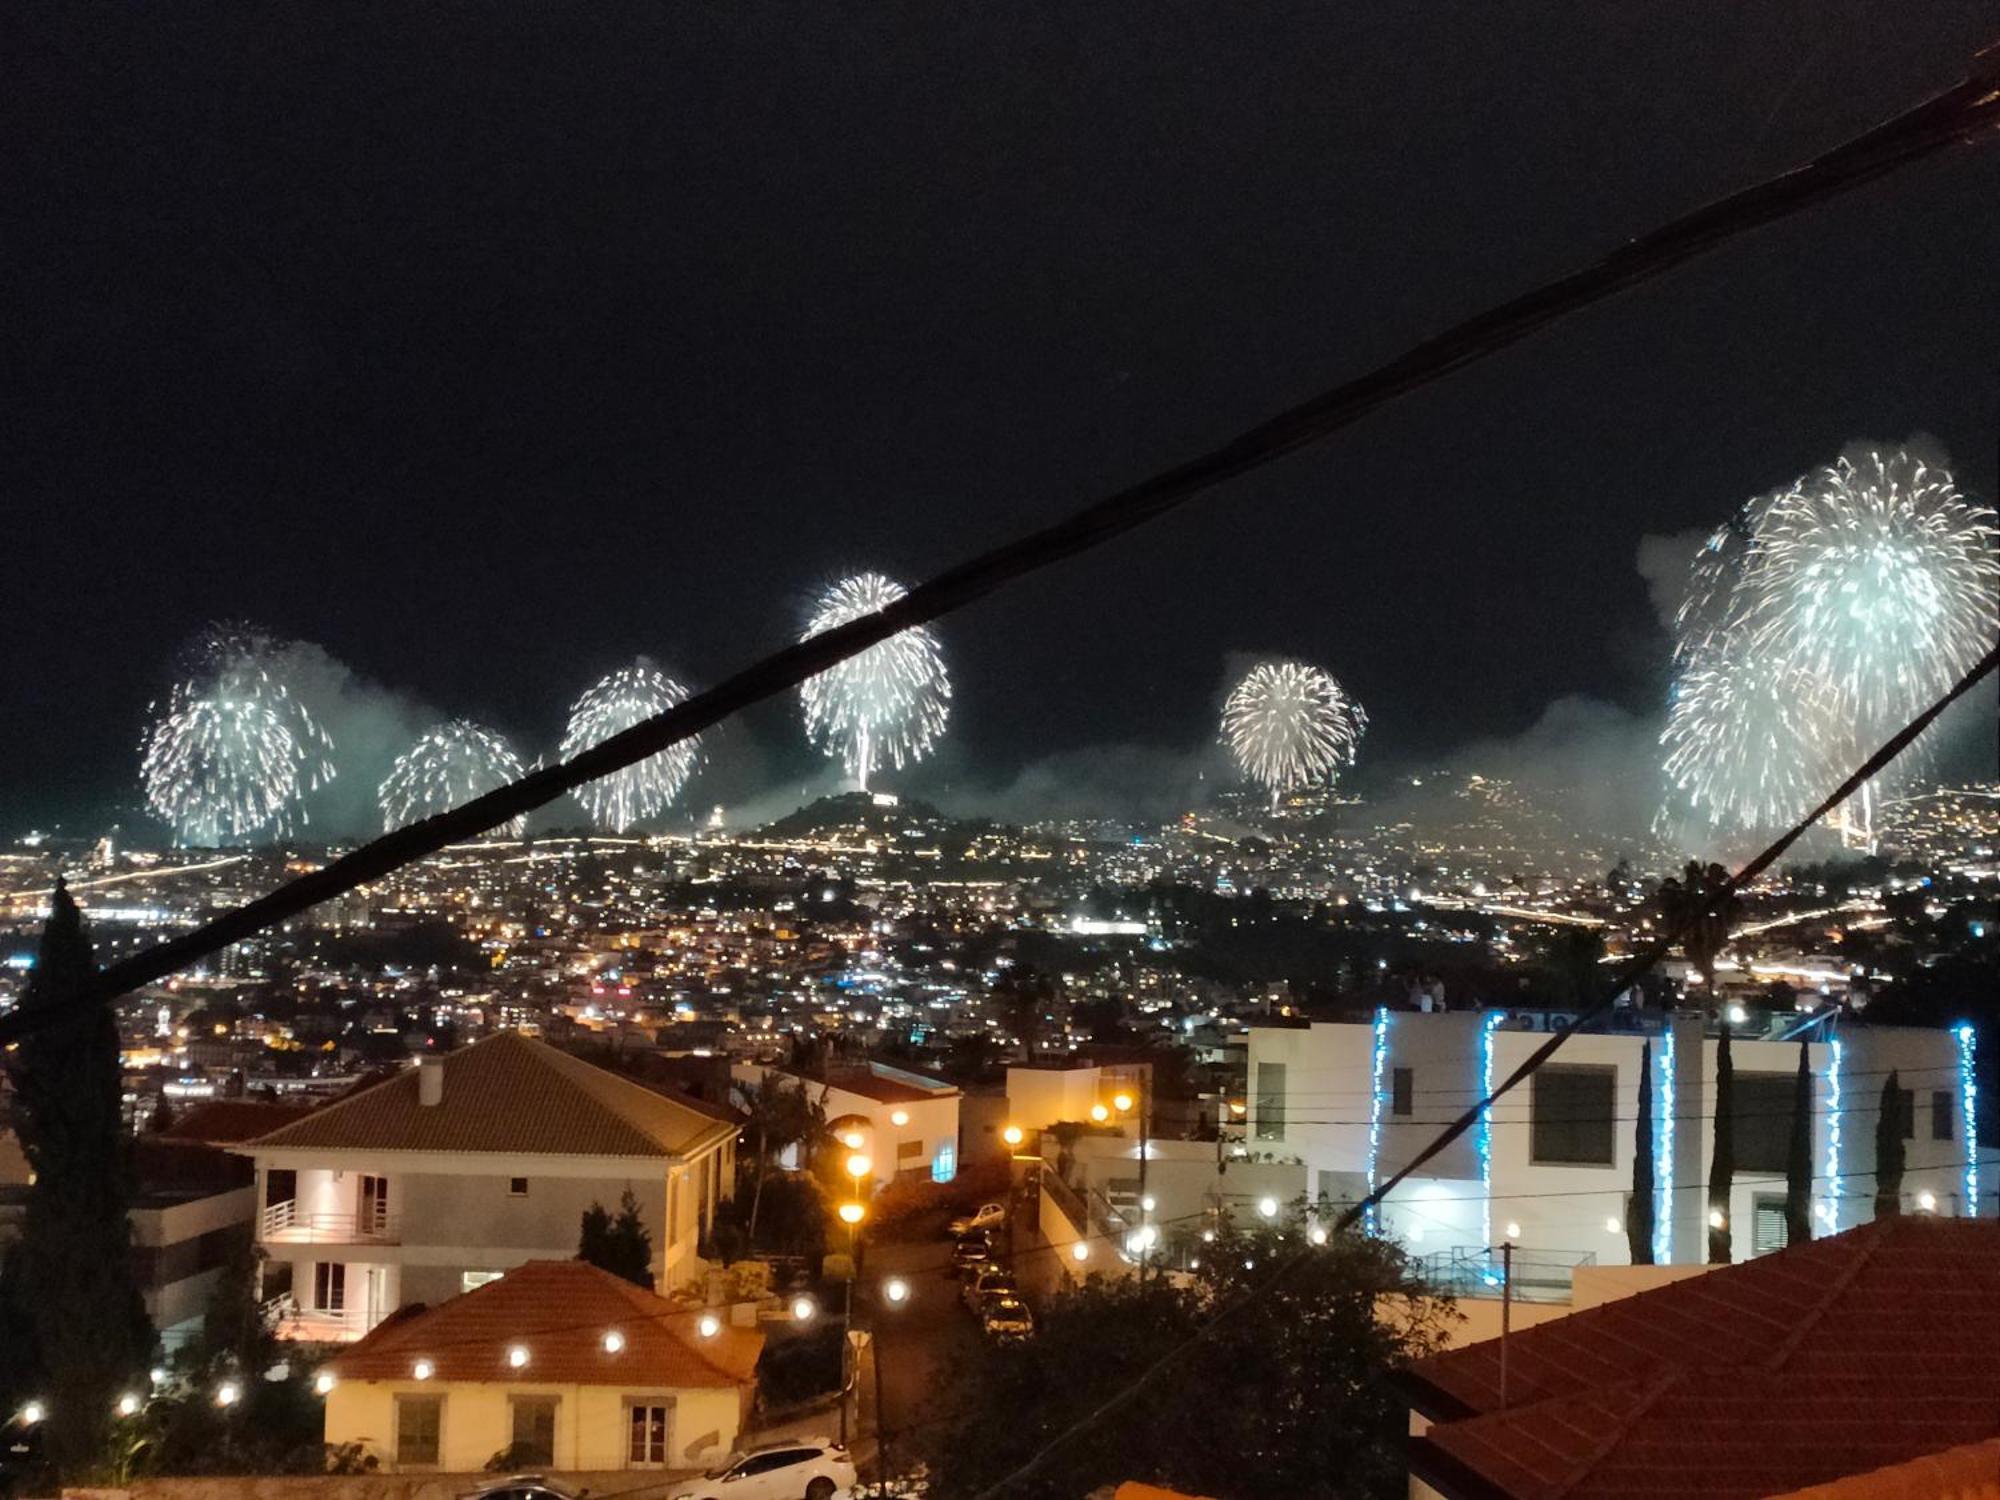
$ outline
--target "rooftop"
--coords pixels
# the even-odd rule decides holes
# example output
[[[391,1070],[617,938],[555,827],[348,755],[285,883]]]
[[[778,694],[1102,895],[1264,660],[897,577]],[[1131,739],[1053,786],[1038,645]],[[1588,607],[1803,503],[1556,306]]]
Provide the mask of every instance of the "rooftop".
[[[430,1361],[433,1380],[510,1383],[651,1386],[675,1389],[732,1388],[751,1381],[764,1342],[762,1333],[730,1325],[725,1314],[711,1338],[700,1335],[700,1313],[686,1311],[617,1276],[578,1260],[529,1261],[496,1280],[441,1304],[394,1317],[336,1356],[326,1368],[342,1380],[411,1380],[418,1360]],[[527,1361],[518,1367],[509,1362],[510,1350],[525,1349]],[[606,1348],[606,1335],[617,1333],[620,1347]]]
[[[736,1130],[707,1110],[691,1106],[518,1033],[503,1031],[452,1053],[433,1064],[443,1072],[441,1101],[428,1107],[419,1101],[419,1068],[411,1068],[250,1142],[255,1149],[388,1150],[666,1158],[684,1154]]]
[[[1884,1220],[1526,1329],[1509,1340],[1509,1405],[1501,1410],[1497,1339],[1435,1356],[1412,1368],[1413,1405],[1437,1424],[1411,1447],[1411,1471],[1448,1496],[1505,1496],[1528,1500],[1594,1500],[1598,1497],[1764,1496],[1828,1482],[2000,1433],[2000,1223],[1917,1216]]]

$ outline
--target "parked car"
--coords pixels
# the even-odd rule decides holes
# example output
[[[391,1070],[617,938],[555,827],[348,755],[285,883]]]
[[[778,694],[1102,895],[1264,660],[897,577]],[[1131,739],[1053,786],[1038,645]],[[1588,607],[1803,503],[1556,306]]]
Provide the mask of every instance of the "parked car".
[[[674,1500],[834,1500],[847,1495],[857,1481],[856,1469],[846,1450],[825,1436],[768,1444],[738,1456],[706,1474],[691,1486],[685,1485],[674,1491]]]
[[[1013,1297],[1001,1297],[987,1303],[981,1320],[982,1332],[1000,1342],[1014,1342],[1029,1337],[1033,1331],[1032,1315],[1025,1304]]]
[[[962,1276],[986,1269],[992,1258],[993,1248],[990,1240],[983,1234],[964,1236],[953,1248],[950,1265],[952,1273]]]
[[[521,1474],[490,1481],[467,1493],[462,1500],[580,1500],[580,1492],[570,1489],[539,1474]]]
[[[961,1295],[967,1308],[976,1314],[981,1312],[986,1298],[996,1295],[1018,1296],[1018,1284],[1014,1275],[1010,1270],[997,1267],[991,1267],[971,1273],[966,1277]]]
[[[1001,1202],[990,1202],[980,1206],[973,1214],[951,1220],[947,1231],[954,1237],[996,1229],[1004,1225],[1007,1218],[1007,1207]]]

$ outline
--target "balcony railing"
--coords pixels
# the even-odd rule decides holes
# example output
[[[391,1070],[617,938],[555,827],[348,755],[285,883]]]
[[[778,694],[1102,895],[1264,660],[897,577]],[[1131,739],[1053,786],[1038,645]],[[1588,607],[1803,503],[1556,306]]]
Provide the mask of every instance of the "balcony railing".
[[[309,1244],[398,1243],[399,1226],[394,1217],[384,1212],[370,1210],[359,1213],[300,1213],[295,1199],[266,1206],[260,1224],[260,1239],[269,1243]]]
[[[1499,1299],[1508,1273],[1500,1247],[1458,1247],[1429,1254],[1418,1261],[1423,1279],[1440,1292],[1463,1298]],[[1574,1251],[1524,1251],[1516,1248],[1511,1257],[1511,1297],[1517,1301],[1559,1303],[1571,1301],[1573,1273],[1577,1267],[1595,1264],[1595,1252]]]
[[[381,1320],[381,1314],[370,1320],[362,1308],[312,1309],[299,1307],[290,1295],[272,1299],[265,1304],[266,1323],[275,1337],[285,1340],[326,1343],[347,1342],[359,1339]]]

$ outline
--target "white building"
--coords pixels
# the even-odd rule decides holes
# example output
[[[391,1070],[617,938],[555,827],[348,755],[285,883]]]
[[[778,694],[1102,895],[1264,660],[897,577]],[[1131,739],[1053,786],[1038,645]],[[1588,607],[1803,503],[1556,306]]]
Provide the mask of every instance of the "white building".
[[[737,1084],[756,1084],[769,1077],[804,1087],[813,1100],[822,1101],[829,1127],[848,1150],[869,1157],[873,1182],[880,1185],[899,1177],[922,1173],[939,1182],[951,1181],[957,1174],[960,1151],[960,1089],[915,1072],[872,1061],[864,1066],[834,1068],[823,1078],[810,1078],[782,1069],[750,1063],[737,1064],[730,1070]]]
[[[255,1158],[265,1297],[288,1296],[295,1309],[280,1326],[288,1336],[319,1340],[356,1339],[405,1303],[437,1304],[530,1260],[574,1256],[582,1214],[595,1203],[613,1212],[630,1189],[653,1240],[655,1283],[664,1291],[703,1273],[695,1250],[720,1200],[733,1194],[736,1125],[690,1102],[678,1101],[517,1033],[501,1033],[417,1067],[236,1149]]]
[[[1649,1058],[1656,1262],[1679,1265],[1707,1259],[1706,1181],[1712,1153],[1717,1038],[1699,1013],[1621,1014],[1606,1023],[1619,1029],[1581,1033],[1383,1203],[1378,1224],[1416,1253],[1475,1257],[1509,1239],[1555,1273],[1578,1261],[1627,1264],[1626,1207],[1632,1188],[1642,1058]],[[1246,1149],[1253,1160],[1297,1158],[1308,1167],[1308,1192],[1335,1203],[1352,1202],[1407,1164],[1436,1134],[1519,1066],[1547,1037],[1540,1014],[1497,1011],[1427,1014],[1381,1010],[1371,1022],[1251,1029]],[[1982,1158],[1968,1116],[1973,1097],[1970,1031],[1853,1026],[1805,1043],[1812,1090],[1811,1150],[1817,1235],[1873,1218],[1876,1127],[1884,1083],[1893,1069],[1903,1092],[1904,1211],[1965,1215],[1994,1209],[1995,1171]],[[1739,1259],[1783,1245],[1785,1174],[1800,1043],[1732,1038],[1735,1169],[1730,1214],[1734,1255]]]

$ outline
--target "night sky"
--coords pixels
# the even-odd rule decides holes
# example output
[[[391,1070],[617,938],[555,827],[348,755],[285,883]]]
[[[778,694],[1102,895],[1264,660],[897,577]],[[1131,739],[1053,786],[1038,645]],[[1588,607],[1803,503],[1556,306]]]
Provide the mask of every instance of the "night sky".
[[[0,679],[0,836],[34,819],[99,817],[132,792],[138,734],[177,644],[214,617],[246,617],[307,640],[413,702],[488,719],[539,752],[587,683],[640,652],[707,682],[793,635],[815,585],[859,565],[914,579],[1195,450],[1480,308],[1949,87],[1996,29],[1984,3],[1432,0],[1420,5],[1166,3],[558,3],[80,6],[57,0],[0,17],[0,207],[6,664]],[[1528,730],[1554,700],[1581,694],[1644,721],[1663,689],[1665,642],[1635,560],[1641,537],[1703,526],[1860,439],[1932,434],[1972,493],[1994,498],[2000,143],[1925,163],[1575,320],[1097,556],[1064,566],[946,623],[956,717],[938,783],[1001,787],[1044,757],[1115,745],[1198,752],[1229,668],[1247,653],[1294,653],[1333,669],[1373,716],[1364,761],[1409,763]],[[733,732],[710,801],[811,767],[789,703]]]

